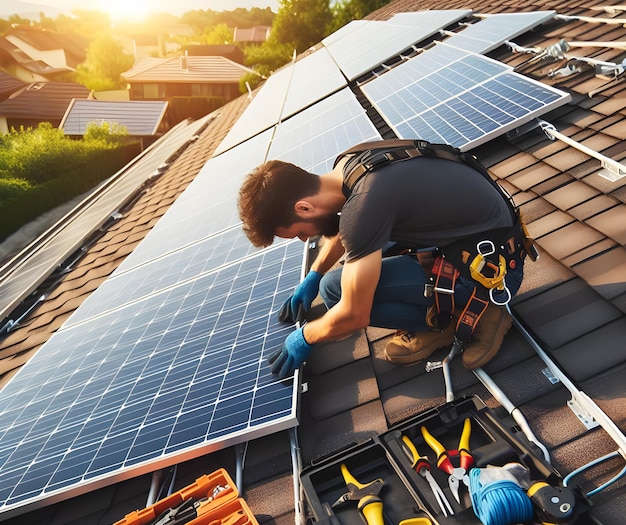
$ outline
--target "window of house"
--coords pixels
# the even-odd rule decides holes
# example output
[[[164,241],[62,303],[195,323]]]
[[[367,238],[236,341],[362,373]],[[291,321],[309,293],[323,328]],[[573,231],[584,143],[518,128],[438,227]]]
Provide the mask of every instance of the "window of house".
[[[165,88],[163,84],[143,84],[143,99],[161,99],[165,97]]]

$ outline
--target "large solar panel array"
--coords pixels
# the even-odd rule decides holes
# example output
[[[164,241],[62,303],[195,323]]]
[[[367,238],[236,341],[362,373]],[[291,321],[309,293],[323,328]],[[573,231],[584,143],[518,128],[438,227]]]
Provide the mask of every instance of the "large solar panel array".
[[[220,149],[141,244],[0,392],[0,517],[17,513],[26,505],[36,506],[274,432],[296,424],[297,382],[277,382],[265,360],[294,327],[278,324],[275,313],[302,277],[303,247],[299,241],[284,240],[262,250],[253,249],[242,234],[236,209],[237,191],[246,173],[266,159],[279,158],[317,173],[328,171],[336,154],[356,143],[381,137],[330,58],[329,51],[324,48],[271,76]],[[520,76],[498,62],[441,43],[361,86],[366,95],[399,136],[445,142],[467,149],[567,101],[566,94]],[[356,23],[325,41],[334,57],[350,55],[356,45],[360,57],[351,73],[377,66],[383,55],[390,55],[468,14],[463,10],[403,16],[384,24],[389,46],[363,29],[373,25]],[[427,19],[427,30],[420,31],[419,24]],[[353,65],[348,59],[343,66],[348,72]]]
[[[565,103],[571,98],[569,94],[513,72],[512,68],[497,61],[444,44],[437,45],[361,86],[364,93],[400,138],[418,138],[436,143],[447,143],[465,150],[475,147]]]
[[[417,43],[437,33],[441,28],[446,27],[471,14],[472,10],[434,10],[432,11],[423,11],[400,17],[394,17],[387,22],[375,21],[370,21],[364,24],[350,25],[321,41],[327,48],[341,70],[349,80],[353,80]]]
[[[539,11],[535,12],[511,13],[500,13],[488,15],[478,22],[469,25],[461,31],[451,36],[444,41],[448,44],[472,52],[480,54],[485,54],[498,47],[504,43],[553,18],[556,13],[555,11]]]
[[[288,133],[267,131],[210,161],[149,235],[105,283],[100,286],[0,392],[0,515],[16,513],[22,506],[65,497],[277,431],[296,424],[297,381],[281,383],[270,372],[266,359],[294,328],[277,323],[277,311],[302,277],[303,245],[299,240],[283,240],[264,250],[253,249],[242,233],[236,211],[237,190],[244,176],[269,154],[314,170],[306,159],[316,158],[315,166],[327,170],[336,155],[351,143],[350,136],[359,141],[381,138],[352,93],[346,89],[326,99],[320,107],[295,116]]]

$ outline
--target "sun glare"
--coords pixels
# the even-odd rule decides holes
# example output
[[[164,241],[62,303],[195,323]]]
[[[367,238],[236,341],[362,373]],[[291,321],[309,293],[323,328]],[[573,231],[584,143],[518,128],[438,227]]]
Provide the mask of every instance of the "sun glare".
[[[108,13],[111,17],[112,21],[120,21],[139,22],[145,19],[152,11],[152,4],[155,4],[150,0],[100,0],[100,9]]]

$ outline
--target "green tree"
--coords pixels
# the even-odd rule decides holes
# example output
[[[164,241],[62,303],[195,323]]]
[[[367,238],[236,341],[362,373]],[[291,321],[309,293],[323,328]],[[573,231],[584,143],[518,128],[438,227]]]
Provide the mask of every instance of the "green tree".
[[[104,35],[95,39],[88,47],[85,62],[77,67],[76,78],[78,82],[94,90],[107,90],[123,88],[124,85],[120,78],[121,74],[129,69],[134,64],[134,58],[124,50],[122,44],[110,35]]]
[[[277,43],[289,45],[299,53],[318,43],[328,34],[327,29],[332,19],[332,14],[328,0],[282,0],[268,40]]]
[[[282,44],[270,39],[259,46],[247,46],[244,51],[244,64],[256,71],[259,75],[247,75],[243,78],[243,82],[247,81],[253,89],[261,80],[268,77],[271,73],[285,64],[292,58],[294,49],[290,44]]]
[[[224,22],[207,29],[199,38],[199,43],[210,45],[230,44],[233,42],[234,34],[233,29],[229,28]]]
[[[111,24],[111,18],[106,12],[77,9],[72,11],[72,16],[60,15],[55,19],[56,31],[63,33],[75,33],[88,39],[91,40],[104,33],[110,32]]]
[[[353,20],[362,19],[370,13],[389,3],[390,0],[337,0],[332,7],[332,20],[330,25],[328,26],[329,34],[340,28]]]
[[[116,122],[110,122],[104,121],[100,123],[90,122],[87,126],[83,138],[84,143],[88,145],[93,144],[106,148],[115,148],[123,145],[129,142],[128,129],[124,126]]]
[[[191,27],[196,34],[202,34],[206,29],[223,23],[232,28],[248,28],[256,26],[271,26],[276,15],[268,8],[263,9],[255,7],[250,10],[239,8],[229,11],[218,12],[210,10],[196,10],[184,13],[181,18],[181,22]]]

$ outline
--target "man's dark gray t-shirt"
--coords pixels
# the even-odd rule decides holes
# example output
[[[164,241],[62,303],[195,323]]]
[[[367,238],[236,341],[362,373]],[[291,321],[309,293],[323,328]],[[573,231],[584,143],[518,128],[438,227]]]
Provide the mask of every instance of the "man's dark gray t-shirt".
[[[465,164],[443,159],[419,157],[410,160],[389,164],[374,170],[358,181],[342,209],[340,220],[340,236],[346,252],[346,261],[358,259],[383,248],[388,241],[393,241],[405,246],[442,247],[458,239],[494,229],[514,226],[509,206],[502,194],[476,170]]]

